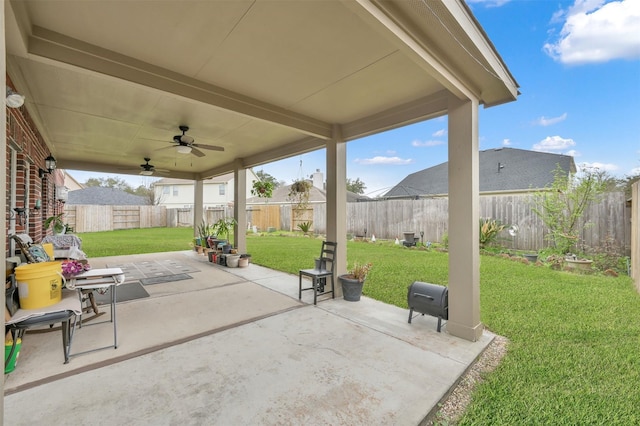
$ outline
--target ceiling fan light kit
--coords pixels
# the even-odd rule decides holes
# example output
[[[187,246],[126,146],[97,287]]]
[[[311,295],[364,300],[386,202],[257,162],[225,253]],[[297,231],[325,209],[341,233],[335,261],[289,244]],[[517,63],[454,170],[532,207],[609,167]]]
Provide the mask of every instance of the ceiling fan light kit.
[[[190,154],[192,150],[191,146],[183,145],[178,145],[176,148],[177,153],[182,154]]]

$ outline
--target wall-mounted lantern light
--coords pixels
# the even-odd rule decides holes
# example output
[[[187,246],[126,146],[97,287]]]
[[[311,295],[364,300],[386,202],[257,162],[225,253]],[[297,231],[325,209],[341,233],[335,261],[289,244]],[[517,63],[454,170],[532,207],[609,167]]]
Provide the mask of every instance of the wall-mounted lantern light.
[[[42,179],[47,173],[50,174],[56,169],[56,161],[54,157],[50,154],[45,160],[45,164],[46,170],[42,169],[39,169],[39,177]]]

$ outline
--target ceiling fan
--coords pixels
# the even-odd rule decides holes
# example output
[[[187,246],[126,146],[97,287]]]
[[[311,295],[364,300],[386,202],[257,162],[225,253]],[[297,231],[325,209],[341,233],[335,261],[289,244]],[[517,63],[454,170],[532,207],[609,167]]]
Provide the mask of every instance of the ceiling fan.
[[[176,148],[176,152],[180,154],[189,154],[191,153],[198,157],[202,157],[206,154],[199,149],[203,149],[217,151],[224,151],[224,147],[210,145],[196,144],[194,138],[186,134],[189,129],[189,127],[185,125],[179,125],[179,130],[183,133],[180,135],[175,135],[172,140],[173,144],[172,146]]]
[[[139,169],[122,168],[119,170],[126,170],[132,172],[139,171],[139,174],[145,176],[151,176],[155,174],[167,174],[170,170],[162,169],[157,169],[154,165],[150,164],[151,159],[147,157],[144,157],[145,163],[139,165]]]

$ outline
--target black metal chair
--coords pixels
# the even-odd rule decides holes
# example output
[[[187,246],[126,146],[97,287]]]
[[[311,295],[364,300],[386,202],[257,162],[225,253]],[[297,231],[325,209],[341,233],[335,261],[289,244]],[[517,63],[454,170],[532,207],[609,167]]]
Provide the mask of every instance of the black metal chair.
[[[315,260],[316,264],[314,269],[304,269],[299,271],[299,301],[302,297],[302,291],[310,290],[314,290],[314,305],[317,305],[317,295],[332,294],[332,298],[335,298],[334,286],[335,288],[334,278],[335,260],[337,243],[324,241],[322,244],[320,257]],[[311,279],[312,287],[302,288],[302,277],[307,277]],[[331,291],[325,290],[327,278],[331,279]]]

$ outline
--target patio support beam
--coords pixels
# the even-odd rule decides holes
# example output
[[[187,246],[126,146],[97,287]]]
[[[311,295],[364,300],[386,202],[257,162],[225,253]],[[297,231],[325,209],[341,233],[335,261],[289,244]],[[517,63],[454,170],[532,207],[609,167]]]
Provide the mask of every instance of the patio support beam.
[[[449,319],[446,330],[452,335],[476,342],[482,335],[483,327],[480,318],[479,271],[479,162],[478,139],[478,103],[477,99],[461,100],[452,93],[449,100],[448,140],[449,218]]]
[[[342,290],[336,277],[347,272],[346,235],[346,143],[343,138],[341,126],[335,124],[333,127],[333,135],[332,139],[327,141],[326,148],[326,164],[327,176],[326,199],[326,220],[327,228],[326,232],[328,241],[333,241],[337,243],[337,252],[335,270],[336,296],[342,296]]]
[[[236,224],[234,228],[234,245],[237,249],[239,253],[246,253],[246,233],[243,231],[247,229],[246,199],[247,189],[247,171],[240,159],[237,159],[234,171],[234,217],[236,221]]]
[[[194,236],[198,237],[197,231],[198,225],[202,223],[204,217],[203,212],[203,180],[195,180],[194,183]]]

